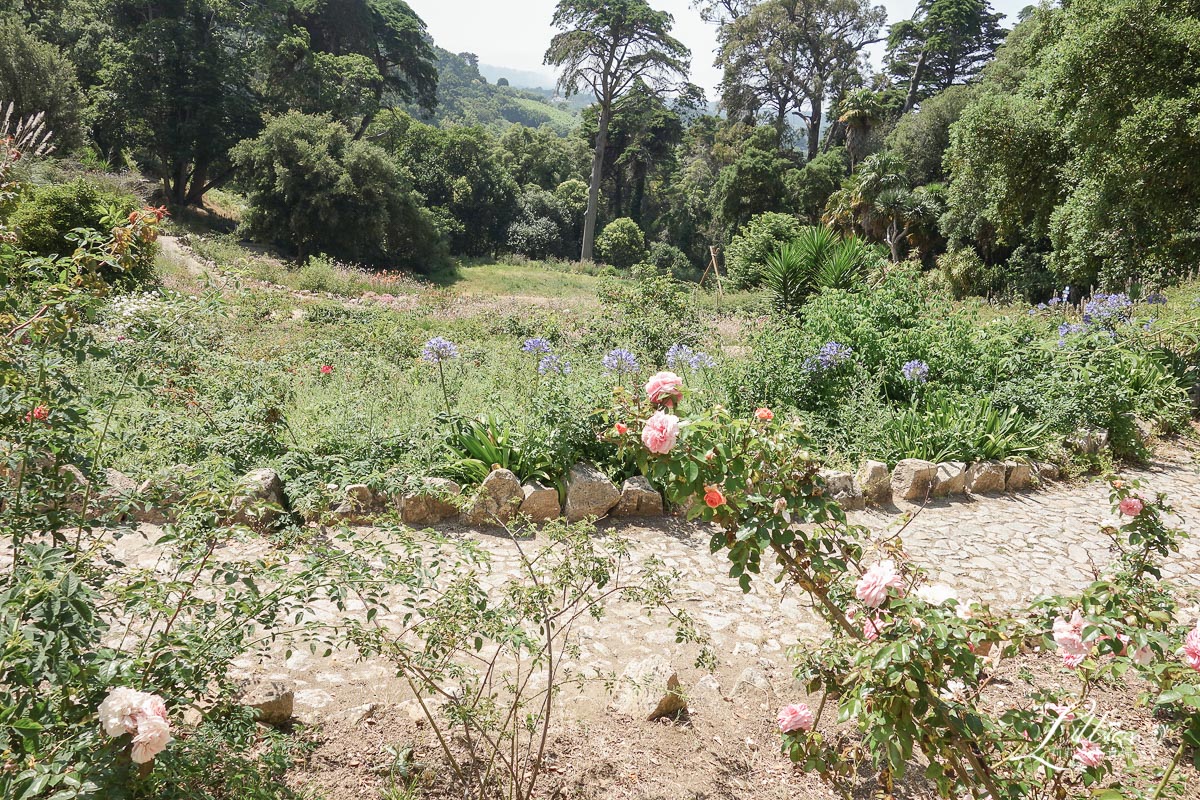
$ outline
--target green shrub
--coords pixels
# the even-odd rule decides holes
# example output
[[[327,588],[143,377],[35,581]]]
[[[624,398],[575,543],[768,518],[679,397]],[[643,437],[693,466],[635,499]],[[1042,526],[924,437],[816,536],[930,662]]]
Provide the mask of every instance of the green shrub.
[[[137,207],[132,197],[108,191],[82,178],[71,183],[45,185],[36,188],[18,204],[8,222],[18,233],[18,245],[23,249],[39,255],[70,255],[77,246],[68,238],[74,229],[85,229],[105,233]]]
[[[796,239],[780,244],[777,250],[768,255],[762,279],[765,286],[771,292],[776,309],[783,312],[796,312],[811,292],[821,289],[851,290],[860,286],[865,272],[874,259],[871,246],[856,236],[841,237],[831,229],[819,226],[804,228]]]
[[[270,119],[260,137],[239,143],[231,153],[249,191],[249,209],[243,224],[251,235],[291,248],[302,262],[314,252],[326,252],[336,257],[358,262],[399,264],[430,271],[445,263],[445,246],[432,217],[422,205],[395,161],[381,148],[366,141],[354,140],[343,126],[323,117],[292,112]]]
[[[621,269],[627,269],[643,260],[647,254],[644,234],[638,225],[631,218],[621,217],[609,223],[597,238],[595,244],[597,255],[605,263]]]
[[[727,273],[734,288],[752,288],[760,285],[769,255],[777,250],[780,244],[793,240],[799,236],[803,228],[799,220],[792,215],[768,212],[753,217],[741,231],[733,237],[727,248],[725,260]]]
[[[1014,408],[1002,409],[986,399],[957,397],[950,394],[940,394],[927,398],[923,403],[902,409],[885,427],[883,445],[879,455],[893,465],[904,458],[917,458],[935,462],[952,461],[973,462],[1014,458],[1035,458],[1050,444],[1050,427],[1044,423],[1034,423]]]
[[[701,339],[701,325],[688,285],[660,273],[651,267],[645,268],[640,266],[634,270],[633,279],[604,278],[597,292],[603,309],[602,321],[594,327],[586,343],[599,351],[621,346],[646,357],[657,357],[675,343],[694,345]]]
[[[71,60],[58,48],[37,38],[15,16],[0,17],[0,97],[0,116],[4,113],[4,104],[13,103],[12,118],[21,119],[40,113],[44,114],[44,124],[53,134],[55,144],[60,151],[69,151],[83,144],[84,130],[81,112],[87,107]]]
[[[649,251],[643,263],[650,265],[657,270],[674,278],[681,281],[697,281],[701,274],[683,251],[672,245],[662,242],[655,242],[650,245]]]

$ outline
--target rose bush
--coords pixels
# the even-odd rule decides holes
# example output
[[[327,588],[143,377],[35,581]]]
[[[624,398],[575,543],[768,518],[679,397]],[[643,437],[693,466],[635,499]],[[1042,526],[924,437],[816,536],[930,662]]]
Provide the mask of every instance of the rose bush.
[[[1164,498],[1146,499],[1125,482],[1114,482],[1112,507],[1125,524],[1104,528],[1118,554],[1107,575],[1075,598],[1052,598],[1026,611],[1004,611],[961,599],[949,587],[929,585],[922,569],[908,558],[898,537],[872,545],[827,496],[811,446],[799,424],[760,408],[747,418],[684,393],[675,407],[669,446],[660,434],[664,413],[653,409],[652,397],[625,400],[613,413],[644,440],[636,455],[640,469],[692,518],[715,523],[711,549],[728,555],[731,575],[748,591],[752,578],[773,564],[775,581],[791,581],[807,592],[830,627],[830,637],[793,654],[799,660],[796,675],[819,701],[814,713],[804,703],[785,706],[778,718],[784,750],[798,765],[850,793],[862,760],[875,765],[881,790],[888,796],[919,752],[928,778],[943,798],[1059,798],[1111,784],[1114,764],[1131,758],[1131,738],[1097,714],[1089,693],[1098,681],[1116,681],[1133,669],[1154,687],[1146,696],[1166,722],[1167,738],[1179,741],[1175,761],[1200,742],[1200,629],[1179,631],[1170,588],[1162,583],[1157,561],[1177,551],[1181,532],[1167,527]],[[1074,688],[1050,688],[1033,680],[1023,698],[998,700],[989,690],[1002,663],[1041,646],[1059,651]],[[1165,797],[1174,762],[1152,797]],[[1104,798],[1136,797],[1113,785]]]

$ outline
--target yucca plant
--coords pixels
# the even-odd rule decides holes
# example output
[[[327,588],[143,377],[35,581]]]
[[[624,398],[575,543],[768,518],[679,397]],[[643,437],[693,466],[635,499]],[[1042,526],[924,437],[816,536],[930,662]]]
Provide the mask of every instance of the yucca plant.
[[[764,276],[764,284],[771,293],[774,306],[781,312],[791,313],[800,308],[811,293],[824,288],[851,290],[861,283],[866,267],[872,256],[871,246],[856,236],[842,238],[830,228],[818,226],[804,228],[794,240],[780,244],[776,251],[768,256]]]

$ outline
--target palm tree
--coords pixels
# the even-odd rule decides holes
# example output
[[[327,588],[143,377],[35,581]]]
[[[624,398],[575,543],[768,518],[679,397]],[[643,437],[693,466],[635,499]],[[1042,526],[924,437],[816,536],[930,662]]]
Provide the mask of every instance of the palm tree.
[[[838,121],[846,125],[846,146],[850,159],[851,171],[859,163],[865,150],[870,132],[874,124],[881,116],[882,104],[878,93],[866,88],[852,90],[842,100],[838,108]]]

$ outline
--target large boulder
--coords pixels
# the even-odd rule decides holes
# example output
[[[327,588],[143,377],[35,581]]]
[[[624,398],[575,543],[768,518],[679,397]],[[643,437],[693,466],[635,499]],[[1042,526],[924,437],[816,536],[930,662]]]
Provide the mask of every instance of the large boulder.
[[[664,506],[662,497],[644,476],[636,476],[625,481],[621,490],[619,501],[613,513],[617,516],[662,516],[664,512]]]
[[[1096,456],[1107,447],[1109,439],[1109,432],[1103,429],[1083,428],[1066,438],[1066,445],[1081,455]]]
[[[937,465],[937,479],[934,489],[934,495],[940,497],[963,494],[966,490],[967,466],[964,462],[944,462]]]
[[[866,499],[878,505],[887,504],[891,498],[891,475],[886,463],[878,461],[866,460],[860,467],[855,478],[856,485]]]
[[[295,695],[293,687],[281,681],[260,681],[250,683],[243,688],[240,704],[254,711],[259,722],[273,726],[287,725],[293,719]]]
[[[854,478],[850,473],[831,470],[821,470],[820,475],[824,483],[824,494],[834,501],[844,510],[860,510],[865,508],[865,498],[863,493],[856,484]]]
[[[687,705],[676,671],[666,659],[660,656],[649,657],[629,663],[622,676],[621,689],[614,703],[615,708],[619,713],[650,721],[676,714],[686,709]]]
[[[546,522],[557,518],[562,514],[557,488],[545,486],[539,482],[535,481],[522,486],[522,499],[517,512],[522,516],[538,522]]]
[[[282,481],[276,472],[269,468],[259,468],[247,473],[238,481],[237,492],[232,520],[235,524],[267,526],[276,521],[286,508],[287,502]]]
[[[1046,462],[1038,462],[1033,466],[1034,475],[1038,483],[1042,483],[1056,481],[1060,478],[1060,470],[1057,464]]]
[[[913,502],[920,502],[931,496],[936,485],[938,468],[935,463],[919,459],[903,459],[897,463],[891,477],[891,492],[895,498]]]
[[[456,500],[461,494],[461,487],[456,482],[443,478],[427,478],[422,481],[420,486],[396,496],[394,500],[400,511],[403,522],[409,525],[426,525],[439,523],[456,516],[459,512]]]
[[[522,484],[512,471],[505,469],[494,469],[485,479],[464,514],[464,519],[468,524],[479,525],[504,524],[513,518],[524,498]]]
[[[998,494],[1004,492],[1006,484],[1006,470],[1003,463],[996,461],[986,461],[974,464],[969,468],[967,476],[967,491],[973,494]]]
[[[1011,492],[1028,489],[1033,481],[1033,472],[1031,467],[1028,463],[1015,461],[1006,461],[1004,465],[1006,474],[1006,490]]]
[[[593,465],[586,463],[577,463],[569,470],[565,511],[568,520],[574,522],[589,518],[598,518],[605,515],[616,506],[620,499],[621,493],[613,483]]]
[[[367,484],[352,484],[345,487],[343,498],[334,510],[334,517],[346,523],[355,524],[369,522],[382,508],[382,504],[374,491]]]

